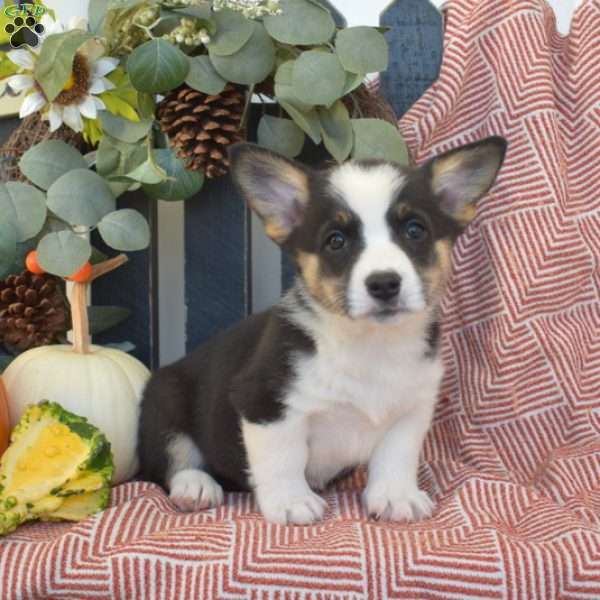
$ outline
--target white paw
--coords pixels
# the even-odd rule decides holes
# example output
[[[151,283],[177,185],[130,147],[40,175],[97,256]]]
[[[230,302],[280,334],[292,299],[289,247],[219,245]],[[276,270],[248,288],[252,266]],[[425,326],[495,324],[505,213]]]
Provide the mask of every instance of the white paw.
[[[223,503],[224,497],[222,488],[209,474],[203,471],[195,469],[188,469],[177,472],[171,479],[170,484],[170,498],[179,510],[185,512],[193,512],[218,506]]]
[[[431,515],[434,505],[429,496],[415,485],[406,486],[393,482],[380,481],[369,484],[363,493],[363,502],[366,506],[369,516],[377,519],[397,521],[412,521],[426,518]]]
[[[310,489],[307,484],[277,488],[264,488],[255,490],[260,510],[267,521],[279,524],[289,524],[306,525],[322,519],[327,507],[326,501]]]

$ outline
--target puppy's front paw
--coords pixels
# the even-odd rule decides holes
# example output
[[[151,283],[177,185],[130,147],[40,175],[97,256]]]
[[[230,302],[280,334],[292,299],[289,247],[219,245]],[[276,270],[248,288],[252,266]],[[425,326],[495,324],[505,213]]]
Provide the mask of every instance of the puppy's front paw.
[[[326,501],[315,493],[306,485],[299,485],[285,488],[269,489],[256,489],[255,491],[260,509],[266,520],[278,524],[289,524],[306,525],[322,519],[327,507]]]
[[[224,497],[222,488],[209,474],[203,471],[195,469],[188,469],[177,472],[172,478],[170,484],[170,498],[179,510],[185,512],[193,512],[216,507],[223,503]]]
[[[368,485],[363,494],[363,502],[366,506],[370,517],[384,520],[403,521],[419,520],[430,516],[434,506],[433,502],[425,492],[419,489],[416,485],[407,487],[399,484],[380,481]]]

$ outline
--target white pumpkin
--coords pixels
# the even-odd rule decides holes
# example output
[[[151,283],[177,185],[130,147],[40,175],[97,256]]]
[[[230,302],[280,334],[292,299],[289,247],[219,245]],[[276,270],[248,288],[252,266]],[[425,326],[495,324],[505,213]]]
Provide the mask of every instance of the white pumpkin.
[[[73,345],[55,345],[36,348],[23,353],[16,358],[3,373],[3,380],[9,400],[8,407],[12,427],[18,422],[27,406],[45,400],[56,402],[69,411],[86,418],[106,435],[111,444],[115,466],[113,483],[120,483],[134,476],[138,468],[137,453],[137,441],[140,403],[144,387],[150,375],[149,370],[138,360],[123,351],[91,345],[90,341],[87,302],[88,285],[94,279],[118,267],[128,260],[123,254],[94,266],[90,280],[84,283],[74,283],[71,301],[71,312],[73,327]]]
[[[44,400],[56,401],[67,410],[86,418],[106,435],[111,444],[115,465],[114,483],[119,483],[134,476],[138,467],[136,448],[141,394],[150,374],[147,368],[138,360],[123,351],[91,345],[85,354],[75,353],[70,345],[55,345],[32,349],[18,356],[3,373],[3,379],[9,399],[9,411],[11,426],[16,425],[28,405]]]

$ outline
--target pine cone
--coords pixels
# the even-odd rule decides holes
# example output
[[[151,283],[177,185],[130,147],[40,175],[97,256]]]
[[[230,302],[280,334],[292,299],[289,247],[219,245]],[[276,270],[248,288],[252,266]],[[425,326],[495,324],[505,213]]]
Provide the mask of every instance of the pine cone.
[[[229,84],[220,95],[208,95],[184,85],[173,91],[159,104],[157,113],[163,130],[177,151],[179,157],[186,161],[189,169],[203,171],[209,179],[228,173],[229,163],[227,155],[227,146],[246,138],[240,127],[245,103],[245,88]]]
[[[58,278],[50,275],[36,275],[24,270],[20,275],[11,275],[0,283],[0,341],[21,351],[36,347],[53,343],[59,334],[64,333],[68,329],[67,306]]]

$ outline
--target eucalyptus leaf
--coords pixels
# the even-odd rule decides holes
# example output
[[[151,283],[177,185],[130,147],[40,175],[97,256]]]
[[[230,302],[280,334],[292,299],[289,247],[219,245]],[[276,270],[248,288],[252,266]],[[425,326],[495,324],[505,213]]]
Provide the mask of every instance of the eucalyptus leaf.
[[[353,130],[351,120],[345,105],[340,99],[329,109],[319,107],[317,110],[321,124],[321,128],[324,145],[331,155],[340,163],[347,159],[353,147]]]
[[[70,170],[88,167],[87,163],[83,156],[72,146],[60,140],[46,140],[31,147],[24,153],[19,162],[19,167],[22,173],[33,183],[46,191],[54,181]]]
[[[252,22],[253,28],[252,35],[245,45],[235,54],[224,56],[216,54],[209,48],[209,55],[212,63],[217,72],[225,79],[232,82],[245,85],[252,85],[263,81],[273,70],[275,63],[275,46],[261,23]]]
[[[283,101],[280,102],[282,107],[292,118],[297,125],[312,139],[315,144],[321,143],[320,123],[318,115],[315,109],[312,109],[308,111],[301,111],[293,105]]]
[[[85,163],[88,168],[93,167],[95,166],[96,162],[96,150],[91,150],[93,151],[88,152],[84,155],[83,156]],[[82,167],[77,167],[80,168]]]
[[[297,55],[297,51],[296,47],[278,44],[276,46],[276,56],[277,64],[280,65],[287,61],[294,61]]]
[[[129,57],[127,63],[127,68],[132,85],[139,91],[150,93],[166,92],[180,85],[185,79],[189,70],[189,64],[187,56],[180,49],[163,39],[153,39],[135,48]]]
[[[389,53],[388,46],[384,36],[375,29],[371,27],[360,26],[344,29],[338,32],[335,43],[336,49],[339,59],[345,70],[356,74],[379,72],[384,70],[388,67]]]
[[[311,45],[328,43],[335,31],[335,22],[330,12],[323,7],[304,0],[280,0],[281,15],[268,16],[264,18],[264,23],[269,35],[279,42],[294,45]]]
[[[148,223],[142,214],[135,210],[131,209],[122,209],[107,214],[98,224],[98,230],[105,243],[112,248],[121,251],[135,251],[144,249],[150,244],[150,231]]]
[[[115,209],[115,198],[105,179],[96,173],[86,169],[75,169],[58,178],[48,190],[47,201],[47,206],[55,215],[74,226],[82,226],[93,227],[107,214]]]
[[[38,241],[37,237],[31,238],[23,242],[17,242],[15,259],[13,265],[8,269],[9,273],[20,273],[25,267],[25,260],[30,251],[36,249]],[[44,227],[43,233],[48,227]]]
[[[274,117],[269,115],[263,115],[259,123],[258,130],[258,143],[263,146],[283,155],[292,158],[300,154],[303,148],[305,140],[305,135],[302,129],[292,120]]]
[[[142,120],[135,122],[113,114],[104,110],[97,113],[99,118],[104,132],[121,141],[128,143],[134,143],[145,137],[148,133],[152,125],[153,120]]]
[[[216,32],[212,37],[208,46],[210,54],[221,56],[229,56],[237,52],[246,44],[253,34],[254,30],[253,21],[244,17],[242,14],[229,9],[224,9],[214,13],[213,17],[216,24]]]
[[[133,180],[143,184],[157,184],[167,180],[167,174],[154,160],[150,155],[147,160],[125,175]]]
[[[43,44],[43,50],[36,62],[34,73],[35,80],[41,87],[48,102],[53,101],[63,89],[70,77],[72,72],[73,59],[77,51],[84,43],[92,38],[92,34],[76,29],[63,33],[52,34],[46,37]]]
[[[393,161],[403,164],[409,164],[407,147],[398,129],[388,122],[378,119],[352,119],[352,125],[354,132],[354,146],[352,155],[356,159],[377,159]]]
[[[336,55],[331,53],[314,50],[310,50],[302,53],[295,62],[293,73],[293,87],[294,93],[302,102],[320,105],[330,106],[343,95],[346,79],[346,75]]]
[[[49,273],[62,277],[67,277],[77,272],[91,256],[91,245],[87,239],[76,234],[69,230],[59,232],[50,233],[43,237],[38,245],[38,261],[41,267]]]
[[[200,172],[187,169],[184,162],[176,156],[172,150],[166,149],[155,150],[155,160],[166,173],[169,178],[165,181],[154,185],[143,185],[144,192],[152,198],[156,199],[172,201],[185,200],[197,194],[203,186],[204,182],[204,175]]]
[[[104,136],[100,141],[96,155],[96,168],[98,173],[106,177],[118,169],[121,157],[121,154],[118,148],[111,141],[110,136]]]
[[[353,91],[361,85],[365,79],[365,74],[361,73],[356,74],[354,73],[346,73],[346,80],[343,93],[344,96],[348,94]]]
[[[108,259],[109,257],[108,255],[96,248],[96,247],[92,246],[92,253],[90,259],[89,259],[92,265],[95,265]]]
[[[135,185],[140,185],[133,183],[129,178],[123,178],[119,177],[118,179],[107,179],[107,182],[111,191],[116,199],[117,199],[124,193],[133,189]]]
[[[134,144],[130,144],[116,139],[106,133],[100,141],[97,152],[96,161],[96,169],[99,174],[105,176],[123,176],[132,171],[143,163],[147,157],[147,151],[146,146],[138,143]]]
[[[175,14],[183,16],[188,16],[197,19],[203,20],[208,20],[213,19],[215,15],[212,12],[209,3],[204,4],[206,5],[191,5],[181,8],[176,8],[172,9]]]
[[[96,335],[105,332],[125,321],[131,314],[131,310],[125,307],[113,306],[88,306],[89,329],[91,335]]]
[[[108,4],[106,0],[89,0],[88,9],[88,17],[90,30],[93,34],[98,35],[101,33],[108,9]]]
[[[194,89],[210,95],[220,94],[225,88],[227,81],[220,76],[214,68],[210,59],[207,55],[200,56],[189,58],[190,64],[189,71],[185,81],[187,85]]]
[[[305,112],[310,111],[314,105],[303,102],[296,97],[294,93],[293,82],[293,72],[295,60],[290,60],[281,64],[277,70],[274,78],[275,82],[274,89],[276,98],[280,103],[283,102],[294,105],[299,110]]]
[[[6,220],[0,221],[0,278],[3,278],[10,273],[11,268],[15,262],[17,247],[17,232],[14,224]]]
[[[156,104],[153,94],[142,92],[138,92],[137,97],[137,106],[139,114],[142,119],[154,119],[155,116]]]
[[[3,222],[8,222],[15,226],[17,242],[22,242],[37,235],[43,227],[47,215],[45,195],[35,187],[27,184],[16,182],[0,183],[0,214]]]

